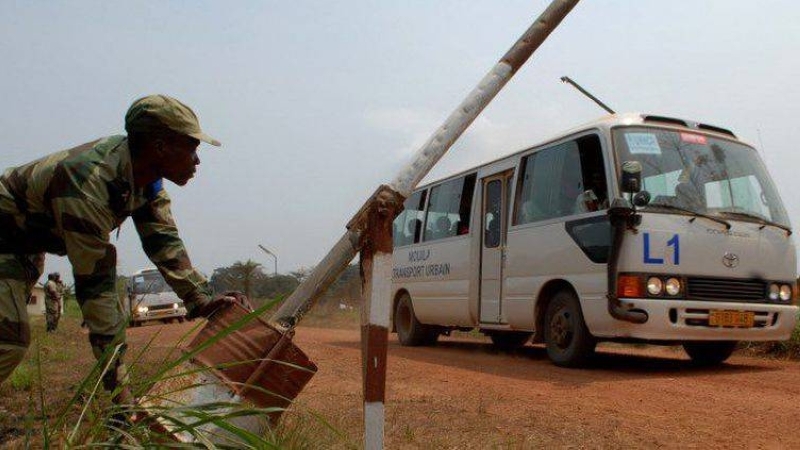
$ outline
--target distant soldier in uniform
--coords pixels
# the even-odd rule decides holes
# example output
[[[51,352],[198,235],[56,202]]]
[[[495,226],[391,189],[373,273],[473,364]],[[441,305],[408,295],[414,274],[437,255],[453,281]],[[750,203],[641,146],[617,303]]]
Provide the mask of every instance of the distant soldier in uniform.
[[[45,286],[46,326],[46,332],[54,332],[57,328],[61,313],[61,309],[63,302],[63,286],[60,282],[60,275],[58,272],[54,272],[48,275],[48,280]]]
[[[72,266],[76,297],[89,330],[89,340],[95,356],[100,359],[111,345],[118,355],[124,354],[126,320],[117,297],[116,284],[117,255],[108,235],[128,217],[132,217],[145,252],[186,306],[190,317],[209,317],[222,303],[234,301],[229,297],[214,297],[206,278],[192,266],[170,211],[170,199],[162,183],[164,178],[182,187],[194,176],[199,161],[196,151],[200,141],[219,147],[219,142],[201,131],[197,117],[191,109],[177,100],[163,95],[155,95],[136,100],[125,116],[126,136],[118,135],[104,138],[47,156],[22,166],[7,170],[0,178],[0,384],[22,360],[30,341],[30,332],[25,301],[42,271],[45,252],[67,256]],[[127,379],[121,356],[113,361],[113,368],[103,380],[106,389],[113,390]],[[131,401],[127,388],[120,388],[115,402]]]

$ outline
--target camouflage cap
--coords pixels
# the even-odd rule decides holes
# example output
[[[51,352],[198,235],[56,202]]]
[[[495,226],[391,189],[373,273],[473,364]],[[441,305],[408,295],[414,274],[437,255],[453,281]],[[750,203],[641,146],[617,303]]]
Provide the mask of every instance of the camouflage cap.
[[[141,132],[152,132],[167,129],[192,137],[215,146],[222,145],[219,141],[202,132],[197,116],[188,106],[173,98],[165,95],[151,95],[137,100],[132,104],[125,116],[125,128],[128,133]]]

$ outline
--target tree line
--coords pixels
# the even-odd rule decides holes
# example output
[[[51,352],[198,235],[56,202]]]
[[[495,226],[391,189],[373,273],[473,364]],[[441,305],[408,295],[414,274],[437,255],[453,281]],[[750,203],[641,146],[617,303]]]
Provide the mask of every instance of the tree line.
[[[265,272],[261,264],[251,260],[238,261],[229,266],[222,267],[215,269],[209,280],[214,291],[218,293],[234,290],[242,292],[259,305],[266,301],[285,298],[291,294],[311,273],[314,268],[303,268],[284,274],[270,274]],[[350,307],[356,307],[362,303],[360,274],[358,264],[351,264],[342,273],[319,301],[319,307],[337,307],[340,303]]]
[[[284,274],[271,274],[264,271],[262,265],[251,260],[246,261],[238,261],[229,266],[216,268],[209,279],[210,284],[215,293],[223,293],[229,291],[238,291],[244,293],[253,303],[256,308],[268,301],[285,299],[312,273],[313,268],[303,268]],[[358,308],[362,304],[361,283],[358,264],[350,264],[332,284],[325,294],[318,302],[317,307],[338,308],[343,305],[349,308]],[[120,301],[124,304],[128,297],[128,291],[131,281],[130,277],[121,275],[117,279],[117,290]],[[65,288],[65,299],[74,300],[74,285],[70,284]]]

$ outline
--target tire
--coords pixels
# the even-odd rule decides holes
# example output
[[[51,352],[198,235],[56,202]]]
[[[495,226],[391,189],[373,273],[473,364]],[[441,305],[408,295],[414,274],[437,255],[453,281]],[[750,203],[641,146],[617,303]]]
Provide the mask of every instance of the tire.
[[[551,300],[547,308],[544,324],[544,337],[548,356],[555,365],[562,367],[582,367],[592,358],[597,342],[588,330],[583,317],[579,301],[575,294],[570,291],[563,290],[556,293]]]
[[[708,342],[688,342],[683,344],[683,348],[692,360],[695,365],[708,366],[717,365],[722,363],[729,358],[735,349],[738,343],[737,341],[712,341]]]
[[[501,350],[513,350],[526,344],[529,339],[531,338],[533,333],[517,331],[508,331],[504,332],[493,332],[488,334],[494,346]]]
[[[180,317],[179,319],[178,317],[178,322],[180,323],[184,323],[186,321],[185,317]]]
[[[393,318],[399,341],[404,346],[417,346],[434,345],[438,339],[439,333],[436,327],[431,326],[420,323],[417,319],[414,312],[411,297],[407,294],[403,294],[398,301],[395,310]]]

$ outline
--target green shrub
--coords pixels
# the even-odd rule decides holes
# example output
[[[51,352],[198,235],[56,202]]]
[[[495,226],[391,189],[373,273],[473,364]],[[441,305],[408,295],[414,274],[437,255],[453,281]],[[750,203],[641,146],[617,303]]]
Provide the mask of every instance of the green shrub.
[[[50,421],[45,421],[39,430],[34,422],[26,426],[29,435],[39,435],[46,445],[53,442],[59,447],[77,448],[87,446],[102,448],[161,448],[171,440],[150,428],[146,421],[122,424],[116,418],[143,413],[142,406],[134,405],[121,409],[112,405],[109,394],[104,392],[99,382],[105,367],[98,363],[73,391],[74,395],[60,411],[48,411],[43,401],[38,409],[43,413],[40,417],[55,417]],[[181,415],[174,414],[171,405],[149,407],[146,411],[151,418],[158,417],[176,425],[196,439],[201,446],[218,448],[208,440],[211,436],[202,424],[211,423],[228,432],[236,443],[233,448],[255,448],[259,449],[288,448],[297,449],[318,448],[317,443],[324,442],[325,446],[354,447],[345,437],[322,418],[296,404],[276,427],[262,435],[254,434],[233,424],[230,419],[237,415],[252,415],[261,417],[273,411],[249,406],[245,403],[214,402],[206,404],[186,405],[175,405]],[[190,360],[202,347],[189,354],[174,349],[162,358],[146,358],[159,334],[155,333],[144,347],[129,351],[126,360],[132,374],[130,387],[137,398],[147,397],[155,383],[173,386],[168,380],[190,373],[180,373],[182,362]],[[240,328],[275,305],[268,303],[212,338],[204,345],[209,345]],[[37,385],[36,365],[30,365],[26,373],[29,385]],[[178,384],[169,389],[175,392],[191,387]],[[203,326],[203,322],[198,321],[195,328]],[[180,340],[189,339],[190,332]],[[183,424],[177,424],[174,419],[182,420]],[[116,351],[109,347],[108,352]]]
[[[800,359],[800,322],[799,320],[789,339],[785,341],[771,342],[747,342],[742,344],[743,348],[757,354],[762,354],[780,358],[795,359]]]
[[[28,391],[32,388],[34,381],[34,371],[29,362],[25,362],[16,367],[16,368],[9,378],[9,382],[14,389]]]

